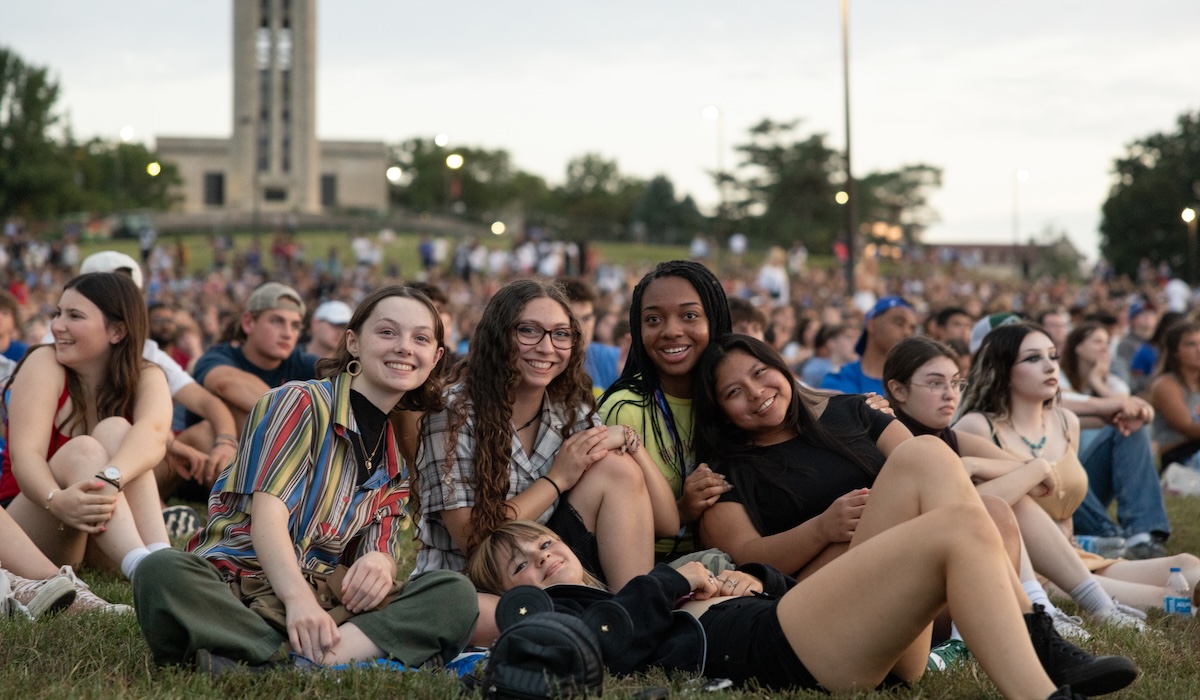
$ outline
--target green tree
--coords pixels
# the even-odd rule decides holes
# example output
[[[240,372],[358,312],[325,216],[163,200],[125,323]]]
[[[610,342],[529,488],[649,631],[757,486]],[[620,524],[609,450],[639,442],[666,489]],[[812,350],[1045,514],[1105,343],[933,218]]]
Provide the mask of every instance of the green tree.
[[[8,215],[40,216],[58,213],[66,207],[71,197],[71,169],[62,149],[52,133],[61,124],[62,116],[55,110],[60,86],[50,77],[47,68],[28,65],[17,55],[5,47],[0,47],[0,217]]]
[[[567,166],[565,183],[555,191],[564,220],[564,233],[570,237],[587,238],[619,239],[632,229],[633,212],[645,186],[645,182],[636,178],[621,176],[616,160],[609,160],[598,154],[590,153],[570,159]]]
[[[180,196],[171,194],[173,187],[182,183],[175,164],[159,162],[157,156],[140,143],[125,143],[95,138],[83,144],[68,144],[67,148],[74,171],[72,209],[89,211],[116,211],[136,209],[167,209]],[[160,170],[157,175],[150,174],[148,167],[151,163],[158,163]]]
[[[923,164],[901,166],[900,170],[884,172],[872,172],[859,179],[856,190],[859,197],[858,213],[861,221],[868,222],[879,221],[903,227],[908,244],[919,243],[921,234],[929,225],[938,221],[940,215],[928,204],[928,198],[932,191],[942,185],[942,168]]]
[[[777,122],[765,119],[749,129],[750,142],[735,147],[743,157],[737,171],[742,175],[733,177],[733,184],[740,197],[731,203],[731,212],[746,234],[757,240],[787,246],[797,240],[803,241],[811,250],[828,250],[841,229],[843,216],[835,201],[838,183],[844,180],[844,162],[839,152],[825,144],[825,134],[813,134],[801,140],[791,141],[801,121]]]
[[[704,227],[704,220],[690,196],[680,200],[676,199],[674,186],[670,179],[663,175],[658,175],[651,179],[642,190],[631,214],[634,222],[649,240],[659,243],[682,243],[688,241],[696,231]]]
[[[1185,207],[1196,207],[1200,197],[1200,112],[1182,114],[1177,119],[1177,130],[1172,133],[1155,133],[1135,141],[1127,146],[1124,154],[1114,160],[1112,185],[1103,206],[1100,226],[1101,252],[1118,273],[1134,275],[1139,262],[1143,257],[1155,262],[1166,260],[1174,270],[1181,272],[1187,269],[1187,229],[1180,215]]]

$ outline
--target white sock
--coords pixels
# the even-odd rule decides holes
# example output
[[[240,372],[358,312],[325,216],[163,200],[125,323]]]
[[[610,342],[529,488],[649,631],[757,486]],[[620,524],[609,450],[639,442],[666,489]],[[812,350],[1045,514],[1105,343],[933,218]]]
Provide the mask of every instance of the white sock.
[[[120,565],[120,569],[127,579],[132,580],[137,567],[144,558],[151,553],[146,547],[140,547],[132,550],[125,555],[122,560]]]
[[[1113,599],[1100,585],[1094,576],[1089,576],[1086,580],[1070,592],[1071,597],[1085,610],[1090,613],[1096,613],[1111,607],[1114,605]]]
[[[146,549],[151,553],[158,551],[162,549],[170,549],[171,545],[166,542],[154,542],[146,545]]]
[[[963,641],[962,637],[956,624],[952,622],[950,634],[950,639],[959,641]]]
[[[1047,593],[1038,580],[1034,579],[1029,581],[1023,581],[1022,586],[1032,603],[1041,605],[1045,608],[1045,612],[1052,615],[1057,609],[1055,605],[1050,600]]]
[[[1152,537],[1150,532],[1143,532],[1142,533],[1138,533],[1131,536],[1126,539],[1126,546],[1131,547],[1138,544],[1151,541]]]

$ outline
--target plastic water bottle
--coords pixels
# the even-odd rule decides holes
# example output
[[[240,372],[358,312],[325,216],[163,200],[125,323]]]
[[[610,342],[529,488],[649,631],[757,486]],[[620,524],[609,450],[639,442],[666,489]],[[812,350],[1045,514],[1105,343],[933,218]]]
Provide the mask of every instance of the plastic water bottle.
[[[1076,535],[1075,539],[1082,550],[1108,558],[1120,558],[1126,552],[1126,542],[1124,538],[1119,536],[1107,537],[1080,535]]]
[[[1192,591],[1181,571],[1181,567],[1172,567],[1165,587],[1164,604],[1165,611],[1169,614],[1188,616],[1193,614],[1191,602]]]

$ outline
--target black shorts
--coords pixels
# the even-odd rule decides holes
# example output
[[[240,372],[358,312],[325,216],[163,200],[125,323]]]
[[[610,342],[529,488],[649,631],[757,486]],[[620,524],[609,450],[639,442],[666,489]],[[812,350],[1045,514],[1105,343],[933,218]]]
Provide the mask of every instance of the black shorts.
[[[600,564],[598,545],[594,534],[587,529],[578,513],[569,502],[570,492],[566,492],[559,500],[554,512],[546,523],[547,527],[554,531],[575,554],[583,567],[599,581],[606,583]]]
[[[781,627],[776,610],[778,599],[762,596],[747,596],[720,603],[708,609],[699,619],[706,633],[708,646],[704,675],[710,678],[727,678],[739,685],[753,679],[762,687],[774,690],[797,689],[821,689],[820,685],[795,654]]]
[[[753,679],[761,687],[773,690],[802,689],[825,691],[795,654],[781,627],[776,609],[779,598],[759,595],[743,597],[720,603],[708,609],[699,619],[706,633],[708,646],[704,675],[709,678],[727,678],[740,686]],[[907,682],[889,672],[876,690],[908,686]]]

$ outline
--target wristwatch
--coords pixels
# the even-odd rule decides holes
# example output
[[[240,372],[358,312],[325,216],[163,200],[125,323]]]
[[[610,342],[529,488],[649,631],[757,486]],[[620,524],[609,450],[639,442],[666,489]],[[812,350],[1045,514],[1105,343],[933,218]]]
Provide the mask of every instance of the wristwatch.
[[[122,490],[122,473],[116,466],[108,466],[94,477],[108,483],[115,487],[118,491]]]

